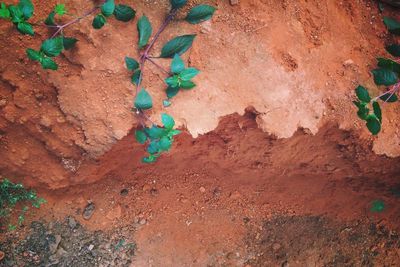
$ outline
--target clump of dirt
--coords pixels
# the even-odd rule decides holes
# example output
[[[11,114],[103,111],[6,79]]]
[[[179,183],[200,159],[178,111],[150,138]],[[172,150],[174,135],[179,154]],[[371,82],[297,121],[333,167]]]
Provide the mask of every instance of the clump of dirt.
[[[376,223],[365,221],[357,221],[346,224],[340,224],[326,218],[317,216],[278,216],[265,222],[261,230],[257,229],[249,234],[247,242],[252,259],[247,262],[253,266],[280,266],[284,267],[291,266],[396,266],[400,259],[400,242],[399,235]]]
[[[35,221],[31,223],[30,232],[25,239],[19,241],[19,237],[18,233],[9,233],[7,239],[0,243],[0,251],[5,251],[5,258],[0,262],[0,266],[106,266],[129,266],[136,249],[135,243],[127,239],[126,234],[127,228],[123,228],[114,232],[90,231],[84,227],[73,217],[69,217],[62,221],[57,221],[48,223],[40,221]]]

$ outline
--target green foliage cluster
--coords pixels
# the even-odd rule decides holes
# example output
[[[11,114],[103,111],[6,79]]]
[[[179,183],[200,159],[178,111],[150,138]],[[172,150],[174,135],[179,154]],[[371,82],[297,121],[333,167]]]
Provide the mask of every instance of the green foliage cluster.
[[[138,39],[138,47],[141,52],[141,57],[139,61],[129,57],[124,58],[127,69],[133,72],[131,78],[132,83],[137,86],[137,93],[134,102],[134,106],[135,110],[138,115],[146,118],[143,112],[152,108],[153,104],[151,96],[147,90],[141,87],[143,72],[143,65],[148,60],[159,68],[169,76],[165,80],[167,87],[166,91],[167,99],[163,101],[163,106],[167,107],[171,105],[170,99],[178,93],[180,89],[188,90],[192,89],[197,85],[191,80],[200,73],[196,68],[190,67],[186,67],[184,61],[180,56],[190,49],[196,36],[192,34],[181,35],[174,38],[164,44],[158,57],[153,57],[148,54],[161,33],[165,28],[169,21],[175,16],[177,9],[181,8],[186,5],[187,0],[171,0],[171,10],[165,22],[150,41],[153,31],[152,26],[148,18],[144,15],[137,21]],[[143,158],[143,163],[152,163],[160,156],[162,152],[169,151],[174,140],[173,137],[181,132],[174,129],[175,121],[170,115],[164,113],[161,117],[163,127],[158,126],[152,122],[150,128],[142,122],[142,129],[135,131],[136,140],[141,144],[147,144],[147,151],[149,155]],[[188,23],[195,24],[211,19],[216,9],[208,5],[199,5],[191,8],[185,19]],[[153,60],[157,58],[172,59],[169,71],[165,70]]]
[[[379,200],[376,200],[372,201],[370,209],[370,211],[376,213],[380,213],[384,211],[385,209],[385,205],[384,201],[377,199]]]
[[[399,78],[400,72],[400,65],[398,60],[379,57],[381,58],[377,58],[378,64],[376,69],[372,70],[374,81],[377,86],[382,86],[389,87],[386,92],[372,99],[369,94],[366,88],[359,86],[355,89],[358,100],[353,102],[358,109],[357,115],[361,119],[366,121],[366,125],[368,129],[373,135],[377,135],[381,131],[382,117],[382,112],[378,100],[390,103],[395,102],[398,100],[397,94],[400,89],[400,82]],[[397,35],[400,35],[400,22],[395,19],[387,17],[384,17],[384,22],[390,33]],[[400,57],[400,44],[391,44],[391,45],[386,46],[386,51],[394,57]]]
[[[155,161],[161,154],[163,152],[169,151],[171,147],[174,140],[173,137],[181,133],[180,131],[173,128],[175,126],[175,122],[173,118],[167,114],[163,113],[161,116],[163,127],[160,127],[154,124],[149,128],[146,127],[142,130],[136,130],[135,133],[136,140],[141,144],[149,143],[147,149],[149,156],[143,158],[143,163],[151,163]]]
[[[22,225],[25,219],[25,213],[29,210],[29,206],[36,208],[40,208],[41,205],[46,202],[43,198],[39,198],[35,191],[25,189],[22,184],[17,184],[13,183],[7,179],[3,179],[0,183],[0,227],[3,227],[9,220],[9,218],[12,214],[16,207],[20,207],[21,209],[18,215],[17,225]],[[9,223],[8,226],[8,230],[14,230],[17,226],[13,224]]]
[[[4,3],[0,3],[0,18],[4,19],[9,20],[14,24],[19,32],[23,34],[27,34],[33,36],[34,32],[32,25],[27,21],[32,17],[34,9],[32,2],[29,0],[20,0],[18,5],[8,5],[8,6]]]
[[[180,89],[188,90],[192,89],[197,85],[191,80],[200,72],[196,68],[190,67],[185,69],[185,64],[178,54],[175,54],[171,64],[171,69],[172,75],[164,80],[168,86],[166,91],[168,99],[172,98],[178,93]]]
[[[114,15],[116,19],[125,22],[127,22],[131,20],[135,17],[136,12],[130,7],[129,6],[120,4],[118,5],[115,4],[114,0],[108,0],[103,4],[101,6],[101,13],[97,14],[94,18],[92,24],[93,28],[97,29],[101,29],[106,23],[107,22],[107,18],[113,15]]]

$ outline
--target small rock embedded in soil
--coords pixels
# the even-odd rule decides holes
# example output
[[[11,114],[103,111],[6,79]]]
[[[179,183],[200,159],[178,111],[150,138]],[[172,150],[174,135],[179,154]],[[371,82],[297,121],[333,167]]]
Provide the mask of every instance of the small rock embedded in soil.
[[[239,0],[230,0],[230,4],[233,5],[238,5],[239,4]]]
[[[76,220],[72,217],[70,217],[72,216],[68,217],[68,224],[71,229],[75,229],[77,225],[77,224]]]
[[[85,208],[82,215],[85,220],[89,220],[93,214],[94,210],[95,210],[95,206],[94,203],[89,203]]]
[[[205,193],[206,191],[207,190],[203,187],[200,187],[199,190],[201,193]]]
[[[128,195],[129,191],[129,190],[125,188],[121,190],[120,193],[121,196],[125,196]]]

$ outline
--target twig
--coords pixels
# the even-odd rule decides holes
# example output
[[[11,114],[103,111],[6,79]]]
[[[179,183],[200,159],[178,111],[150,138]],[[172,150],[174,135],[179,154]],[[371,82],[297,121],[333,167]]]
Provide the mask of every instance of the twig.
[[[52,25],[48,25],[48,27],[55,28],[57,28],[57,31],[50,37],[53,38],[54,38],[63,31],[63,29],[73,24],[77,23],[81,20],[87,17],[92,14],[98,9],[101,7],[99,6],[97,6],[92,9],[83,14],[83,15],[72,20],[63,25],[55,25],[57,26]]]
[[[377,101],[379,99],[384,96],[388,94],[390,94],[390,96],[385,100],[385,104],[396,92],[398,92],[400,88],[400,82],[396,84],[391,87],[391,89],[390,89],[384,93],[372,99],[373,102]]]
[[[168,75],[172,74],[171,73],[165,69],[160,65],[150,58],[148,58],[146,59],[158,68],[163,72],[167,74]]]
[[[136,99],[138,93],[140,88],[143,76],[145,63],[148,60],[169,74],[169,73],[160,66],[157,63],[150,59],[149,53],[160,36],[161,34],[172,20],[175,16],[177,12],[177,9],[172,9],[154,36],[144,52],[141,55],[139,65],[140,63],[140,73],[138,81],[136,88],[134,99]],[[140,118],[138,119],[144,118],[149,121],[154,125],[156,124],[145,114],[143,110],[139,109],[137,109],[136,115]]]

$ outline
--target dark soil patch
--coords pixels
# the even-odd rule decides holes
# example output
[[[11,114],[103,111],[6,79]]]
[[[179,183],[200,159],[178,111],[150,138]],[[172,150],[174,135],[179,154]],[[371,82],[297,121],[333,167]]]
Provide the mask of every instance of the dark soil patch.
[[[321,217],[293,216],[281,216],[265,222],[262,230],[252,231],[247,242],[253,258],[247,262],[253,266],[398,266],[400,258],[400,240],[398,234],[374,223],[362,222],[355,222],[343,225]]]
[[[135,243],[127,240],[125,232],[129,229],[120,229],[116,232],[108,233],[101,231],[97,231],[93,232],[89,231],[82,226],[72,217],[68,217],[62,222],[52,222],[48,223],[36,221],[31,223],[30,232],[26,238],[16,242],[18,239],[18,233],[13,233],[9,235],[6,241],[0,244],[0,250],[5,252],[6,256],[0,263],[0,266],[66,266],[70,267],[93,266],[130,266],[136,247]]]

